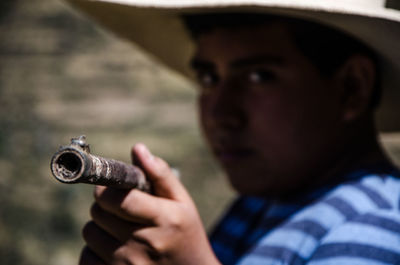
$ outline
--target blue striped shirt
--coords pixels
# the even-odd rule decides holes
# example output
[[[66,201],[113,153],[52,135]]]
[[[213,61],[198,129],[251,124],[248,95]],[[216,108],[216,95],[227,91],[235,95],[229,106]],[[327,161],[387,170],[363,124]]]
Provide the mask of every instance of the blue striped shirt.
[[[225,265],[255,265],[284,264],[299,265],[303,264],[312,265],[369,265],[400,264],[400,181],[398,172],[394,171],[389,174],[368,173],[364,171],[357,171],[347,177],[339,184],[321,189],[294,203],[279,203],[260,198],[242,196],[237,199],[225,216],[216,227],[210,238],[212,246],[221,263]]]

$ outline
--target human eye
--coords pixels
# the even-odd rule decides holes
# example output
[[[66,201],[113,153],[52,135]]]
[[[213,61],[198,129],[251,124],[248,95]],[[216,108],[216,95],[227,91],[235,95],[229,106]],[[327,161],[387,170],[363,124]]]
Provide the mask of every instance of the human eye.
[[[217,75],[211,71],[202,71],[197,73],[197,81],[204,93],[204,91],[209,91],[218,84],[218,79],[219,79]]]
[[[249,83],[256,84],[260,84],[273,81],[276,79],[276,76],[273,71],[269,70],[261,69],[256,69],[248,71],[247,76],[247,80]]]

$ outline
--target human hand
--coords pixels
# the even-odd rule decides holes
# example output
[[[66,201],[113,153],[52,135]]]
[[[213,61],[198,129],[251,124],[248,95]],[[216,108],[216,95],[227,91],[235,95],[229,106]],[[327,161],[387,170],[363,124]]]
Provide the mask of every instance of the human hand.
[[[128,190],[120,190],[98,186],[95,189],[95,202],[91,209],[92,220],[83,228],[83,237],[87,244],[82,253],[79,265],[145,265],[156,264],[171,265],[220,264],[212,251],[196,208],[190,196],[165,161],[152,155],[143,144],[137,144],[132,150],[132,155],[142,167],[153,186],[154,195],[148,194],[136,189]]]

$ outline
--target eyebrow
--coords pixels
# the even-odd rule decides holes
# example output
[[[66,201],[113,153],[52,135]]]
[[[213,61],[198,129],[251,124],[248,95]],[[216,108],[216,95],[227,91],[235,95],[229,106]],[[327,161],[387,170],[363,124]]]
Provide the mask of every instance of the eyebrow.
[[[235,68],[242,68],[254,65],[267,64],[281,65],[284,61],[282,57],[277,56],[263,55],[253,55],[248,57],[240,58],[230,63],[230,67]],[[215,64],[210,61],[204,60],[200,58],[195,57],[190,61],[190,65],[192,69],[197,70],[207,69],[211,69],[215,68]]]
[[[211,69],[215,68],[215,65],[211,62],[198,58],[195,57],[191,59],[189,64],[192,69],[196,70],[207,69]]]

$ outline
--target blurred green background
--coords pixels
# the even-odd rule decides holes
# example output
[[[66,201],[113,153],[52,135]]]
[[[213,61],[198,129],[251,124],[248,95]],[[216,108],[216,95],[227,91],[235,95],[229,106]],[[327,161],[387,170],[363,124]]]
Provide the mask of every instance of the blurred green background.
[[[85,133],[94,154],[129,162],[130,147],[137,142],[144,142],[158,155],[180,170],[183,182],[194,198],[206,227],[210,227],[233,195],[226,184],[222,173],[210,156],[202,140],[197,123],[195,100],[196,92],[193,85],[161,67],[137,48],[114,37],[97,28],[94,24],[73,11],[69,6],[58,0],[2,0],[0,6],[0,226],[0,265],[62,265],[76,264],[83,242],[80,236],[80,229],[89,218],[88,210],[92,202],[92,187],[85,185],[64,185],[54,181],[49,169],[50,158],[60,145],[68,144],[71,138]],[[400,156],[400,141],[397,133],[384,136],[384,142],[395,159]]]

